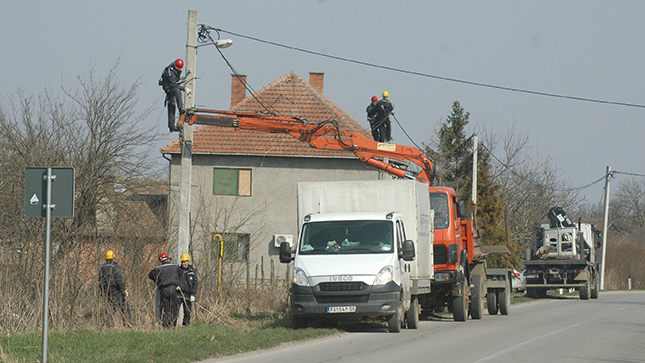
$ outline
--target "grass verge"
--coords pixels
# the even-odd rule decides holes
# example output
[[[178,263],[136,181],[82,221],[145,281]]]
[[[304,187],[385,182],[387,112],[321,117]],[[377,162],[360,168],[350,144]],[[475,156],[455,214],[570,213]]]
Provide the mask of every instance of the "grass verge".
[[[167,331],[119,331],[115,330],[100,332],[88,331],[50,334],[48,338],[48,361],[70,363],[90,362],[122,363],[126,362],[140,363],[191,362],[278,346],[283,343],[301,341],[337,334],[339,330],[326,328],[293,330],[289,326],[290,320],[263,317],[246,323],[247,328],[242,329],[212,325],[204,325],[194,324],[186,328],[180,328]],[[9,363],[40,362],[42,357],[42,336],[39,334],[0,336],[0,361]]]

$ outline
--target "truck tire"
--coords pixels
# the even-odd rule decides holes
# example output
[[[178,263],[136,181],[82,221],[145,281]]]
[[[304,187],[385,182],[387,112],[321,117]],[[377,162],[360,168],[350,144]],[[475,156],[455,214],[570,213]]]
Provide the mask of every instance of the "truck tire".
[[[535,299],[538,298],[538,293],[537,288],[527,288],[527,297]]]
[[[579,288],[579,295],[581,300],[589,300],[590,296],[589,281],[585,281],[583,286]]]
[[[499,307],[500,315],[508,315],[510,310],[511,300],[510,286],[510,282],[506,280],[505,288],[498,290],[497,298]]]
[[[402,308],[400,305],[399,307],[396,311],[388,320],[388,331],[393,333],[397,333],[401,332],[402,324]]]
[[[594,276],[590,294],[591,299],[598,299],[599,288],[598,283],[599,285],[598,280],[594,274]]]
[[[453,317],[454,321],[466,321],[468,316],[467,292],[468,292],[467,286],[468,282],[464,280],[461,283],[460,292],[460,296],[454,296],[452,299],[452,309]]]
[[[487,295],[487,306],[489,315],[497,315],[498,311],[497,294],[497,293],[496,289],[489,289]]]
[[[295,330],[306,328],[306,319],[304,318],[293,315],[292,316],[292,321],[294,329],[297,329]]]
[[[418,329],[419,321],[419,305],[417,296],[412,296],[410,309],[405,313],[405,317],[407,322],[407,329]]]
[[[484,302],[483,281],[482,275],[474,274],[471,281],[474,286],[473,287],[470,300],[469,312],[471,317],[478,320],[482,318],[484,309]]]

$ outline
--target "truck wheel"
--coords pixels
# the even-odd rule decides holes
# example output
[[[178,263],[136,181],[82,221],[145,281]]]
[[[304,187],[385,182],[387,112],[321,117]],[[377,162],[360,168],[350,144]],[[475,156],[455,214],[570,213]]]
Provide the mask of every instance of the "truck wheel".
[[[401,310],[402,310],[401,304],[396,312],[389,318],[388,323],[388,328],[389,332],[397,333],[401,332],[401,328],[402,324],[401,322],[402,318]]]
[[[497,299],[498,299],[499,309],[501,315],[508,315],[510,310],[511,301],[510,284],[507,280],[504,289],[499,289]]]
[[[462,280],[460,290],[460,296],[454,296],[452,299],[452,309],[453,317],[454,321],[466,321],[468,314],[467,293],[468,291],[466,287],[468,282]]]
[[[532,298],[534,299],[538,297],[537,289],[535,288],[527,288],[527,297]]]
[[[585,281],[583,286],[579,288],[579,295],[581,300],[587,300],[590,298],[589,281]]]
[[[489,314],[490,315],[497,315],[498,311],[497,294],[496,289],[489,289],[488,293],[487,294],[487,306]]]
[[[484,297],[482,275],[474,274],[472,277],[472,283],[474,286],[472,290],[469,309],[470,315],[473,319],[480,319],[483,317],[484,303]]]
[[[295,329],[301,329],[306,328],[306,319],[304,318],[293,315],[292,316],[292,320],[294,328]]]
[[[591,289],[590,297],[593,299],[598,299],[599,286],[598,285],[598,279],[594,277],[593,282]]]
[[[408,329],[417,329],[419,324],[419,305],[417,296],[413,296],[411,300],[411,305],[409,310],[405,314]]]

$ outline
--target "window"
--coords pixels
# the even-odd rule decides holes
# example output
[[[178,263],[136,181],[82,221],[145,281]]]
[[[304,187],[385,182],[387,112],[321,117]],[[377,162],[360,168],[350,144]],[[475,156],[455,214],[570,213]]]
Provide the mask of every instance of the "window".
[[[251,169],[216,168],[214,168],[213,175],[213,195],[219,195],[251,196]]]
[[[250,248],[250,234],[221,233],[222,238],[224,242],[224,252],[223,256],[224,260],[229,261],[244,261],[248,259]],[[215,248],[219,248],[219,246],[215,246]]]
[[[435,213],[434,220],[434,225],[435,229],[444,229],[448,228],[449,224],[449,207],[448,198],[446,194],[442,193],[430,193],[430,204]]]
[[[342,221],[328,221],[310,222],[303,225],[303,237],[300,248],[300,254],[359,254],[392,253],[393,249],[393,226],[390,221],[374,220],[354,220]]]

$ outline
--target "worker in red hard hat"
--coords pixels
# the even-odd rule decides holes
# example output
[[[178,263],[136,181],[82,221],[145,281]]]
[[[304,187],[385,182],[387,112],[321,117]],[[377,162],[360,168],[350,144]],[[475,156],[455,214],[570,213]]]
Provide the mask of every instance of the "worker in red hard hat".
[[[181,78],[181,73],[184,66],[184,61],[181,59],[176,59],[175,61],[166,67],[162,73],[159,84],[163,89],[166,94],[164,105],[168,107],[168,125],[170,132],[179,131],[179,129],[175,123],[175,111],[178,107],[180,116],[185,113],[181,91],[185,91],[187,94],[191,94],[191,90],[186,88],[183,83],[186,80]]]
[[[378,96],[372,96],[370,104],[367,106],[366,111],[367,115],[367,119],[369,123],[373,138],[375,141],[379,141],[379,129],[375,123],[375,117],[377,113],[377,108]]]
[[[183,272],[178,265],[172,263],[169,257],[166,253],[161,253],[158,258],[161,263],[149,272],[148,277],[155,282],[160,296],[160,313],[163,327],[168,328],[176,326],[179,308],[177,301],[177,292],[179,288],[180,281],[183,276]]]

